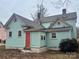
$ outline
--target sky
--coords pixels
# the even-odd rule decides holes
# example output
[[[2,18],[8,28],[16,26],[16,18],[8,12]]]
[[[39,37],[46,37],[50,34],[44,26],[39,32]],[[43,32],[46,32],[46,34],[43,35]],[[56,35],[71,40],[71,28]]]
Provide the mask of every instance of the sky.
[[[37,8],[37,4],[40,4],[41,2],[41,0],[0,0],[0,21],[3,22],[4,25],[6,23],[13,13],[15,13],[25,17],[31,20],[32,20],[32,18],[31,14],[34,14],[36,12]],[[62,9],[65,8],[67,9],[67,13],[72,12],[77,12],[77,22],[76,26],[79,26],[79,19],[78,21],[79,17],[79,6],[78,8],[79,4],[79,0],[70,0],[68,4],[66,6],[66,3],[63,7],[61,6],[62,4],[65,0],[59,0],[63,2],[61,3],[62,2],[58,2],[58,0],[44,0],[44,7],[47,8],[47,14],[48,16],[60,14],[62,13]]]

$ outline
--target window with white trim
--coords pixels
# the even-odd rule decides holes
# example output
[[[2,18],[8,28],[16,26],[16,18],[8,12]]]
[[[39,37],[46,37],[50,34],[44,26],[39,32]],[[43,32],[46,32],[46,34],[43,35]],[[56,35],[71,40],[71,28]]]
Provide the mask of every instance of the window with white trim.
[[[41,35],[41,40],[43,40],[43,35]]]
[[[58,22],[58,25],[60,25],[60,22]]]
[[[9,32],[9,37],[12,37],[12,32]]]
[[[45,35],[44,37],[44,41],[46,39]]]
[[[44,35],[41,35],[41,40],[45,40],[46,39]]]
[[[52,33],[52,38],[56,38],[56,33]]]
[[[22,35],[21,31],[18,31],[18,36],[21,36]]]

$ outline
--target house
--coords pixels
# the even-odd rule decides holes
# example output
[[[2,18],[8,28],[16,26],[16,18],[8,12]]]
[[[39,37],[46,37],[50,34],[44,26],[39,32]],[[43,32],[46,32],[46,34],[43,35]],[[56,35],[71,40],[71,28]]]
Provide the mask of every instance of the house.
[[[62,39],[71,38],[69,39],[74,38],[76,39],[77,38],[76,25],[77,20],[75,19],[77,19],[77,15],[76,12],[68,13],[66,13],[66,9],[63,9],[62,14],[58,15],[50,16],[35,20],[38,22],[36,22],[32,21],[19,15],[15,14],[13,14],[5,25],[7,29],[8,37],[8,39],[6,41],[6,48],[9,49],[22,49],[26,48],[26,50],[29,50],[35,52],[40,52],[47,51],[49,49],[55,50],[59,50],[59,44]]]
[[[79,27],[75,28],[77,29],[77,41],[79,44]]]
[[[3,24],[2,23],[1,21],[0,23],[0,43],[5,43],[6,37],[6,30]]]

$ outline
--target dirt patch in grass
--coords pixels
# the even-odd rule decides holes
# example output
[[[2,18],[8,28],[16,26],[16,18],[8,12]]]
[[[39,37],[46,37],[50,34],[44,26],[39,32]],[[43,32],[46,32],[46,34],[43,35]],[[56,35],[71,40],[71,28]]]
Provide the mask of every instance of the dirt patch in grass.
[[[0,47],[0,59],[79,59],[79,54],[77,53],[67,54],[56,51],[49,51],[42,53],[36,54],[38,53],[24,53],[18,50],[10,49],[8,50],[3,47]]]
[[[72,54],[68,54],[58,53],[54,52],[53,54],[53,51],[49,52],[39,53],[40,54],[34,53],[25,53],[21,52],[18,50],[3,50],[1,51],[0,49],[0,59],[79,59],[78,55],[79,57],[79,54],[76,53]]]

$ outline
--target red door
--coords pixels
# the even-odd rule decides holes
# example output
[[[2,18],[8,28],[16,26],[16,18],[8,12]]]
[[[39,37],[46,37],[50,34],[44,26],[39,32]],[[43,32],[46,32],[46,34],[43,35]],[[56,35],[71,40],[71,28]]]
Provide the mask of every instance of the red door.
[[[30,49],[30,32],[26,32],[26,48],[29,49]]]

